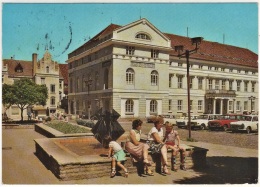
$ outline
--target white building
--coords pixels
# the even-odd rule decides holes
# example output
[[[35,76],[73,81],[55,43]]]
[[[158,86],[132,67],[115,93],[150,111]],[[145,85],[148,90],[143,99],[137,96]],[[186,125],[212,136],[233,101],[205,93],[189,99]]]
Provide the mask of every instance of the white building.
[[[174,46],[180,45],[184,45],[184,49],[190,50],[194,49],[189,38],[161,32],[146,19],[141,19],[127,25],[122,26],[111,24],[86,43],[75,50],[68,55],[69,71],[69,88],[68,93],[69,107],[69,113],[74,114],[94,114],[97,109],[101,106],[105,110],[109,110],[114,109],[121,114],[121,118],[132,117],[143,117],[156,114],[169,113],[176,115],[182,115],[187,113],[187,92],[186,59],[178,57],[178,53],[174,51]],[[246,49],[214,42],[202,41],[198,51],[190,56],[190,77],[191,113],[195,114],[210,113],[224,114],[233,112],[237,113],[241,113],[245,111],[258,111],[258,55]],[[248,99],[251,95],[255,98],[252,100]]]

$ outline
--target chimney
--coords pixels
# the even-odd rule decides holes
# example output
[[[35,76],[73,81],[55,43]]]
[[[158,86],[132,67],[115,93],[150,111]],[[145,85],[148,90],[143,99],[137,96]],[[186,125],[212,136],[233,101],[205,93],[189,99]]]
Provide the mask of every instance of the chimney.
[[[37,54],[35,53],[33,53],[32,56],[33,70],[33,76],[35,76],[37,68]]]

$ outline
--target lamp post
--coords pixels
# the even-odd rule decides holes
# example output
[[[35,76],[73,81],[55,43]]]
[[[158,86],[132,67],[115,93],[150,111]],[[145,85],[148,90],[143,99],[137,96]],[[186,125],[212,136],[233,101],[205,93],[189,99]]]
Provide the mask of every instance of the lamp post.
[[[252,101],[255,100],[256,97],[252,96],[248,97],[249,100],[251,100],[251,115],[253,110],[252,104]]]
[[[89,92],[91,84],[92,86],[92,81],[94,80],[90,79],[88,80],[86,80],[85,83],[87,85],[88,91],[88,97],[89,97]],[[88,118],[90,121],[90,101],[88,101]],[[88,99],[89,99],[89,98],[88,98]]]
[[[184,51],[186,52],[181,54],[180,51],[183,51],[184,46],[182,45],[175,46],[175,51],[178,52],[178,56],[180,59],[180,57],[185,55],[186,59],[187,67],[187,86],[188,102],[188,121],[189,137],[190,140],[191,136],[191,124],[190,107],[190,84],[189,67],[190,67],[189,60],[190,55],[196,52],[200,48],[197,46],[199,46],[203,39],[202,37],[194,37],[196,38],[191,38],[192,45],[194,44],[196,45],[195,49],[191,50],[186,50]]]

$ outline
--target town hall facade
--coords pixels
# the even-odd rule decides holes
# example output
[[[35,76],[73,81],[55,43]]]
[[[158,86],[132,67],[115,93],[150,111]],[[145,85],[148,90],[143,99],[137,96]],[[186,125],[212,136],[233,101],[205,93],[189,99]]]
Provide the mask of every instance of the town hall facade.
[[[111,24],[87,42],[72,52],[68,56],[68,106],[69,114],[80,114],[93,115],[100,107],[104,110],[109,110],[113,109],[120,113],[122,118],[135,117],[143,117],[168,113],[181,116],[187,114],[187,69],[185,57],[179,58],[178,53],[174,50],[176,45],[184,45],[184,49],[191,50],[195,48],[191,43],[190,38],[162,32],[147,20],[143,18],[124,26]],[[219,43],[203,40],[200,45],[198,51],[190,56],[190,105],[192,114],[214,113],[218,114],[252,112],[258,112],[258,55],[247,49]]]

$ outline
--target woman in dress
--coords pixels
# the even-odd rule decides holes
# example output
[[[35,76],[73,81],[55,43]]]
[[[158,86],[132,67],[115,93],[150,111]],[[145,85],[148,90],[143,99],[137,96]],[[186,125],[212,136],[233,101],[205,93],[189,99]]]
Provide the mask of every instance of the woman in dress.
[[[150,169],[149,167],[151,164],[148,160],[148,151],[149,147],[148,144],[140,142],[141,136],[141,132],[142,124],[143,122],[139,119],[137,119],[132,122],[132,128],[130,131],[129,137],[128,137],[126,142],[125,149],[130,153],[133,158],[134,159],[139,162],[143,162],[145,167],[145,171],[147,175],[153,175],[153,173]]]

